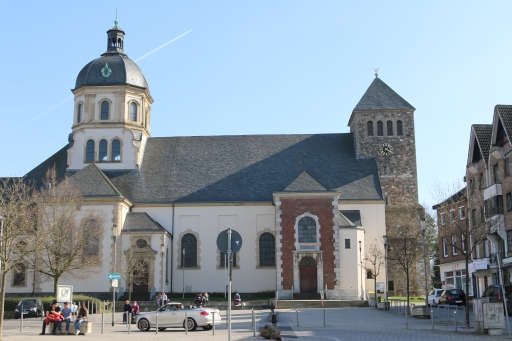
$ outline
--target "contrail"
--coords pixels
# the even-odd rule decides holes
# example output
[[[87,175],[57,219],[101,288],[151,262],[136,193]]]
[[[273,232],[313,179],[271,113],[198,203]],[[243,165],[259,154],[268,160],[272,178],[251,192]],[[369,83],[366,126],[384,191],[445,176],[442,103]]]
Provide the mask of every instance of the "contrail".
[[[157,48],[142,56],[135,60],[135,62],[137,62],[150,55],[162,48],[171,43],[179,39],[192,31],[192,29],[190,29],[190,30],[171,40],[158,47]]]
[[[37,116],[36,116],[29,121],[24,125],[12,132],[16,132],[22,129],[37,119],[44,115],[63,104],[70,100],[74,98],[74,96],[70,96],[42,113]],[[179,39],[192,31],[194,29],[190,29],[190,30],[184,33],[177,37],[176,37],[142,56],[135,60],[135,62],[139,61],[144,58],[150,55],[164,47]]]

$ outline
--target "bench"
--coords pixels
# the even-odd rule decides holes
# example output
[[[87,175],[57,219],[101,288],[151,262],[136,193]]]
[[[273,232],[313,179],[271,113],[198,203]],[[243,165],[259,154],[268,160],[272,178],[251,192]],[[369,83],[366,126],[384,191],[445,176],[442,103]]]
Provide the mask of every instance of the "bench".
[[[83,335],[92,333],[92,322],[90,321],[84,321],[81,325],[80,330],[80,334],[78,335]],[[50,336],[53,329],[53,323],[55,322],[50,322],[48,326],[47,325],[46,334]],[[70,321],[69,328],[69,332],[74,334],[75,332],[74,321]],[[62,321],[61,326],[61,332],[65,332],[66,325],[66,321]]]

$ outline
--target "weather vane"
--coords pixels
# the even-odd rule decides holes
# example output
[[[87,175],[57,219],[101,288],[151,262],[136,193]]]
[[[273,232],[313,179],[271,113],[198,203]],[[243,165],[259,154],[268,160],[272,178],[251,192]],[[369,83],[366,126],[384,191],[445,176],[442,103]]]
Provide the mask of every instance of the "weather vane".
[[[376,78],[377,76],[378,78],[378,74],[379,68],[374,68]]]
[[[118,24],[118,9],[116,9],[116,20],[114,21],[116,28]]]

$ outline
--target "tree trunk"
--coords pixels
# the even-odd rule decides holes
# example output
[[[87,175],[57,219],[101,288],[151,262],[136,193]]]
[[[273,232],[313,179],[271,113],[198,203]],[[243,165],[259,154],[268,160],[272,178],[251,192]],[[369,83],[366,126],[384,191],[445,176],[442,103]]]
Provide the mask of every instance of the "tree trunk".
[[[466,263],[465,261],[466,271],[466,279],[465,292],[466,296],[465,305],[465,312],[466,328],[468,329],[470,328],[469,309],[469,301],[468,297],[469,293],[469,267],[468,259],[466,256]]]
[[[406,296],[407,294],[406,301],[407,302],[406,309],[406,314],[409,314],[409,310],[410,294],[410,284],[409,273],[407,270],[406,275]]]
[[[2,272],[1,284],[1,288],[0,301],[1,302],[0,307],[0,340],[2,340],[3,329],[4,313],[4,309],[6,281],[6,275],[8,275],[4,272]]]
[[[57,298],[57,293],[58,289],[59,277],[54,277],[54,296],[56,300]]]
[[[376,281],[376,277],[374,277],[374,290],[375,294],[374,292],[375,308],[377,308],[378,307],[377,302],[377,292]]]

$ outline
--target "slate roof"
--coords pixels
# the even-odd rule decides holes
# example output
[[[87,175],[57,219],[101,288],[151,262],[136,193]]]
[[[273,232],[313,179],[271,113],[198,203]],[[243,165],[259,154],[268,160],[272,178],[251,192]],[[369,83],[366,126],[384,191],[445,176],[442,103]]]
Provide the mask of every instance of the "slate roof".
[[[512,105],[496,105],[495,108],[501,118],[504,127],[508,137],[511,138],[512,136]]]
[[[145,212],[130,212],[127,213],[122,231],[122,233],[131,232],[138,232],[142,231],[147,232],[151,231],[156,232],[166,232],[168,231],[159,224],[159,223],[154,220]]]
[[[444,206],[450,205],[467,199],[467,187],[464,187],[454,194],[442,202],[433,206],[432,209],[436,210]]]
[[[492,128],[492,124],[473,124],[472,127],[475,133],[476,138],[480,147],[482,153],[483,159],[487,162],[489,154],[491,144]]]
[[[50,168],[55,167],[56,171],[57,182],[63,179],[66,173],[67,165],[67,145],[66,145],[54,154],[40,164],[25,175],[26,179],[30,181],[34,181],[36,188],[40,189],[43,185],[43,181],[45,177],[47,172]]]
[[[89,164],[84,168],[76,172],[70,176],[69,181],[79,189],[84,197],[123,197],[122,193],[121,193],[104,173],[94,164]]]
[[[325,190],[340,193],[340,200],[383,200],[375,158],[357,159],[355,155],[353,136],[350,132],[341,134],[215,136],[150,138],[147,143],[143,160],[140,170],[101,170],[93,164],[71,174],[73,179],[80,185],[85,196],[101,196],[124,197],[134,203],[237,202],[273,202],[272,194],[286,190]],[[66,170],[66,164],[62,162],[60,171]],[[66,152],[64,147],[59,153]],[[42,164],[35,169],[42,169]]]
[[[361,111],[384,110],[415,110],[415,108],[405,100],[392,89],[378,77],[376,77],[371,84],[356,106],[353,111]]]
[[[148,140],[142,165],[140,171],[103,171],[120,191],[134,203],[207,202],[272,202],[272,193],[284,191],[304,170],[329,191],[341,192],[340,200],[383,200],[375,159],[356,159],[352,133],[340,134],[216,136],[152,138]]]
[[[339,213],[340,217],[339,224],[340,227],[353,227],[362,226],[360,211],[358,210],[340,210]]]
[[[284,190],[284,192],[313,192],[326,191],[327,189],[312,177],[305,170],[288,186]]]

